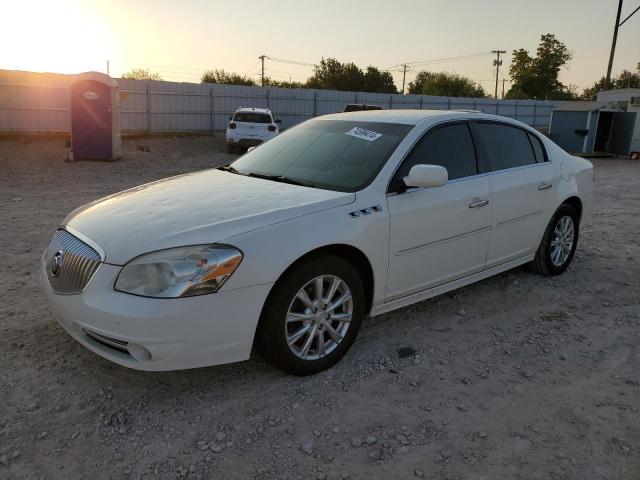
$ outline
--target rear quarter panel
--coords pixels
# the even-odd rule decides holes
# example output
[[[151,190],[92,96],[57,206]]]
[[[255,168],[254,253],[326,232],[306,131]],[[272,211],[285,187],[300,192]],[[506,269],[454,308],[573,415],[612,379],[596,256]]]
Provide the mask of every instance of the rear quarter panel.
[[[556,191],[557,206],[561,205],[564,201],[571,197],[576,196],[581,200],[583,208],[581,218],[581,224],[588,223],[592,218],[594,192],[593,181],[594,176],[593,165],[589,161],[579,157],[571,155],[566,152],[549,139],[545,138],[545,144],[551,161],[555,164],[559,180]]]

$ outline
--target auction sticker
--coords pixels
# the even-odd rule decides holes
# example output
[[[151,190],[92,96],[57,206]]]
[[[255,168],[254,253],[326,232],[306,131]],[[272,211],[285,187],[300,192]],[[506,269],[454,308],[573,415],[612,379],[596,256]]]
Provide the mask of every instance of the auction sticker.
[[[371,142],[376,140],[382,136],[382,134],[377,132],[358,127],[355,127],[350,130],[344,133],[348,135]]]

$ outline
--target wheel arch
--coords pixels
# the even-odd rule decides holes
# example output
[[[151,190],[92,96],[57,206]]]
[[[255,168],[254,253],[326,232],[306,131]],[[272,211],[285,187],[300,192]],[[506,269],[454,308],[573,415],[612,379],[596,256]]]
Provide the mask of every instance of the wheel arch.
[[[263,313],[265,308],[271,298],[272,294],[288,273],[302,263],[316,257],[327,254],[338,256],[353,266],[360,276],[362,280],[365,293],[365,315],[368,315],[372,307],[374,291],[374,284],[375,280],[372,266],[370,261],[363,251],[358,248],[348,244],[331,244],[316,248],[306,253],[295,260],[281,273],[276,281],[273,285],[262,308]],[[256,330],[257,335],[263,322],[263,316],[261,312],[259,321]]]
[[[567,204],[573,207],[577,211],[578,215],[579,222],[582,216],[583,209],[583,205],[582,201],[578,196],[574,195],[565,199],[561,204]]]

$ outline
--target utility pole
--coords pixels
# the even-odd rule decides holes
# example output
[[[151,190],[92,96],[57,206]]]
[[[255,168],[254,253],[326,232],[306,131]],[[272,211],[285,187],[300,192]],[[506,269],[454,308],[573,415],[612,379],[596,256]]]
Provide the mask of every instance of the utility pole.
[[[107,75],[110,76],[110,67],[109,63],[110,63],[108,59],[106,63],[107,71]]]
[[[502,61],[500,59],[500,55],[506,53],[506,51],[502,50],[492,50],[491,53],[496,54],[496,58],[493,63],[493,64],[496,68],[496,72],[495,91],[494,98],[498,99],[498,90],[499,72],[499,68],[502,64]]]
[[[403,70],[402,91],[403,96],[405,92],[405,81],[407,69],[407,64],[405,63],[406,64],[402,64]]]
[[[261,61],[262,62],[261,75],[261,86],[265,87],[264,86],[264,61],[266,57],[265,55],[262,55],[258,57]]]
[[[623,0],[619,0],[613,36],[611,49],[610,54],[605,81],[605,90],[610,87],[611,79],[611,73],[617,40],[619,26],[620,27],[635,14],[640,8],[639,6],[624,19],[625,20],[620,21],[621,12],[623,3]]]
[[[503,76],[502,83],[502,93],[501,98],[504,99],[505,89],[505,82],[506,80]]]

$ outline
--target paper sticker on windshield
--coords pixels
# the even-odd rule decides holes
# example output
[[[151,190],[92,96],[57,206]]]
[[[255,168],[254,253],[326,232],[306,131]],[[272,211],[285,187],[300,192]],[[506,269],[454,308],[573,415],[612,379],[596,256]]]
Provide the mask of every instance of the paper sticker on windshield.
[[[355,127],[345,133],[345,134],[361,139],[368,141],[375,141],[383,135],[373,131],[358,127]]]

